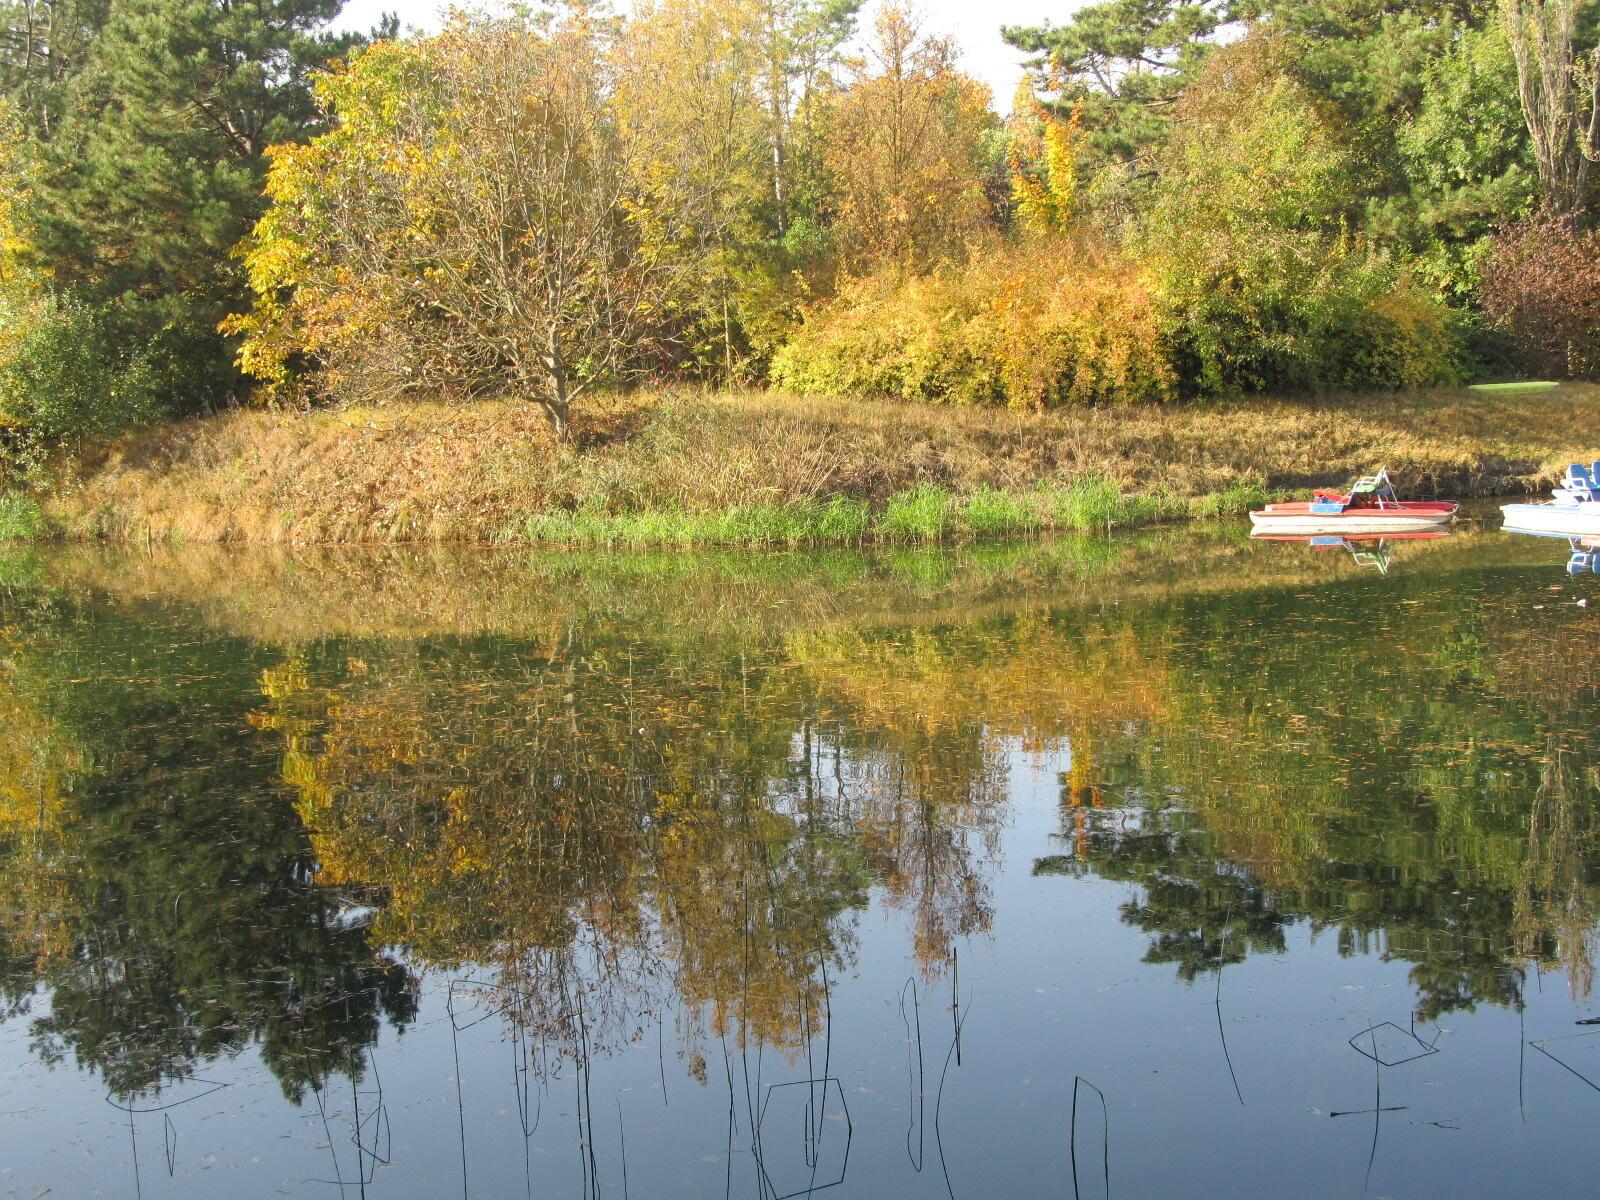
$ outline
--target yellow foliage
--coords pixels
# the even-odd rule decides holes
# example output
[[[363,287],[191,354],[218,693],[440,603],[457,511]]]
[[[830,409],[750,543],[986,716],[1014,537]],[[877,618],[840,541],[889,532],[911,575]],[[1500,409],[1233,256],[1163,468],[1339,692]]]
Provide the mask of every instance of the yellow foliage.
[[[882,396],[963,404],[1003,404],[1022,409],[1171,397],[1176,379],[1164,352],[1158,304],[1142,274],[1128,263],[1067,239],[1040,239],[1022,246],[985,249],[966,262],[923,276],[888,273],[846,284],[836,299],[815,309],[774,362],[774,379],[790,389],[829,395]]]
[[[1012,123],[1013,138],[1009,162],[1012,196],[1018,222],[1023,229],[1034,234],[1065,233],[1073,227],[1077,203],[1077,173],[1081,139],[1081,106],[1075,106],[1066,119],[1039,104],[1029,87],[1019,92],[1019,109]]]
[[[978,233],[988,222],[982,175],[982,137],[993,124],[989,88],[958,72],[953,42],[922,36],[905,6],[890,3],[879,13],[869,66],[864,66],[852,86],[837,98],[832,108],[826,158],[838,190],[836,235],[848,263],[858,269],[886,262],[916,265],[936,261]]]
[[[43,298],[43,287],[47,276],[32,258],[27,209],[38,168],[20,124],[8,104],[0,98],[0,364],[8,360],[18,342],[39,313]],[[17,422],[0,408],[0,428]]]

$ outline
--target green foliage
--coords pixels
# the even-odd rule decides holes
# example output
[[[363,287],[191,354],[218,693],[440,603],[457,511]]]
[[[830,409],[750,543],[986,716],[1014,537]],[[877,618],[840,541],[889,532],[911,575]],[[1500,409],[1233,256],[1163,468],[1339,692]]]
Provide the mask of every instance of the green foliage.
[[[1287,45],[1259,34],[1214,56],[1181,105],[1181,132],[1171,143],[1144,234],[1181,376],[1192,392],[1298,391],[1420,385],[1452,381],[1456,372],[1446,312],[1406,281],[1398,268],[1347,232],[1361,199],[1356,161],[1338,113],[1285,73]]]
[[[1055,92],[1063,109],[1080,108],[1091,145],[1103,156],[1125,161],[1142,159],[1165,140],[1172,102],[1212,49],[1214,34],[1230,19],[1227,0],[1104,0],[1076,9],[1066,19],[1043,26],[1003,28],[1002,35],[1014,47],[1037,55],[1036,70],[1046,88]]]
[[[28,496],[15,492],[0,494],[0,542],[23,542],[40,540],[47,532],[47,523],[38,502]]]
[[[1467,299],[1475,286],[1491,233],[1506,221],[1526,216],[1536,203],[1538,180],[1518,97],[1516,64],[1502,26],[1494,21],[1481,30],[1465,30],[1455,44],[1428,64],[1416,116],[1402,128],[1396,142],[1410,186],[1408,195],[1390,206],[1381,218],[1396,239],[1412,249],[1416,271],[1442,294],[1456,301]]]
[[[1292,45],[1290,68],[1295,78],[1319,97],[1335,104],[1359,147],[1368,187],[1380,192],[1405,185],[1394,151],[1394,127],[1416,112],[1431,67],[1465,30],[1494,23],[1492,9],[1452,0],[1343,0],[1335,5],[1319,0],[1241,0],[1233,9],[1234,17],[1253,19]]]
[[[0,364],[0,421],[14,465],[30,453],[78,443],[85,439],[109,436],[150,423],[165,415],[176,372],[181,371],[181,344],[141,337],[140,324],[124,310],[110,306],[94,308],[72,299],[48,298],[38,306],[27,329],[17,338]]]

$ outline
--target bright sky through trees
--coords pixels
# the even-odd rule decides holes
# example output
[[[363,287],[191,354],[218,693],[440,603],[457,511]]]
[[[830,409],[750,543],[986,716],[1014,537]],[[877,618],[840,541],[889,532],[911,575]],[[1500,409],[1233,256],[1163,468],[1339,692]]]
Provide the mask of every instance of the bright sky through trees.
[[[919,5],[929,32],[948,33],[956,38],[963,55],[962,68],[991,87],[998,110],[1008,112],[1015,89],[1023,74],[1023,54],[1001,40],[1000,29],[1006,25],[1036,25],[1047,20],[1061,21],[1080,4],[1080,0],[921,0]],[[391,11],[399,14],[402,26],[436,29],[444,0],[349,0],[337,24],[342,29],[367,30],[374,26],[383,12]],[[870,0],[861,27],[868,30],[879,0]]]

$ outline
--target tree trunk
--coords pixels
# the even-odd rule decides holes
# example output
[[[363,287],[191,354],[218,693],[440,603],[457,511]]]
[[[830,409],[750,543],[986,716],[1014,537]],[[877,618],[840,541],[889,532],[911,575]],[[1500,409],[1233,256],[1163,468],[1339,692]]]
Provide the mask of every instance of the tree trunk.
[[[548,340],[549,357],[548,362],[549,389],[541,403],[556,439],[562,445],[569,444],[571,433],[570,425],[571,401],[570,386],[558,336],[552,327]]]
[[[568,393],[565,374],[555,374],[550,391],[539,403],[544,410],[544,416],[550,423],[550,431],[563,446],[568,445],[573,437],[573,401]]]

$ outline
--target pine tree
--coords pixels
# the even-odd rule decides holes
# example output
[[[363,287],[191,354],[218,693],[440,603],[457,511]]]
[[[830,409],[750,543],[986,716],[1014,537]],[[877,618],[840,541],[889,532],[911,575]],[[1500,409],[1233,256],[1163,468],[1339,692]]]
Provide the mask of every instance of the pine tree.
[[[72,61],[41,67],[37,51],[19,61],[13,48],[0,68],[0,86],[24,101],[31,134],[42,143],[47,170],[33,200],[36,253],[58,286],[92,303],[119,305],[147,335],[160,331],[186,360],[178,386],[199,390],[229,386],[228,350],[215,330],[218,320],[244,303],[243,276],[231,251],[262,213],[267,147],[306,138],[319,119],[309,86],[310,72],[349,50],[358,39],[326,33],[343,0],[119,0],[105,12],[79,0],[77,25],[58,30],[55,45],[71,47]]]

